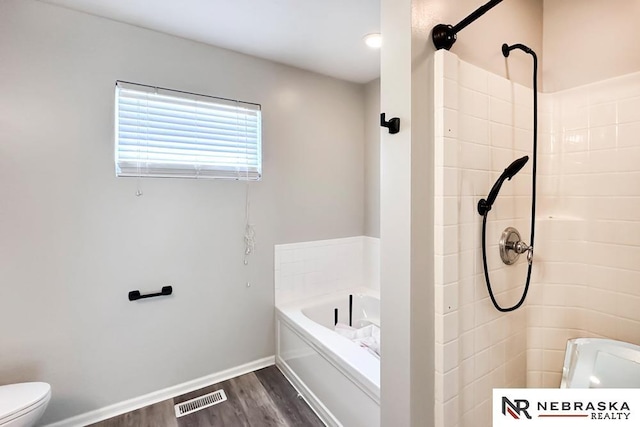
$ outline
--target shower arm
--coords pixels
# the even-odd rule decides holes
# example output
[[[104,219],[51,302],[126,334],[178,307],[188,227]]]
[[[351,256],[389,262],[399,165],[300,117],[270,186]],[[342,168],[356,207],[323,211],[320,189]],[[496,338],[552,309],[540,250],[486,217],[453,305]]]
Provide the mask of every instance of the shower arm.
[[[432,40],[437,50],[444,49],[449,50],[457,39],[457,33],[479,18],[481,16],[501,2],[503,0],[491,0],[477,9],[457,24],[453,26],[446,24],[439,24],[434,27],[432,31]]]

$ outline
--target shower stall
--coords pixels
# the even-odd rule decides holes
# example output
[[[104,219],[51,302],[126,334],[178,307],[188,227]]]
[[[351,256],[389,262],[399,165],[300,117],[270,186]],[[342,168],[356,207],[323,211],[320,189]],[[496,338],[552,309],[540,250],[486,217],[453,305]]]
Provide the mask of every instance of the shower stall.
[[[416,402],[434,401],[434,425],[440,427],[488,427],[492,425],[492,388],[560,387],[567,340],[581,337],[606,338],[640,345],[640,167],[640,52],[636,45],[640,37],[640,3],[569,0],[530,0],[491,1],[467,18],[471,2],[424,0],[382,2],[382,30],[394,35],[386,39],[382,55],[381,110],[402,119],[402,129],[394,136],[381,135],[381,285],[383,326],[396,338],[381,365],[381,417],[386,424],[401,418],[403,426],[432,415]],[[479,216],[478,203],[483,198],[491,207],[486,216],[486,269],[496,301],[504,308],[516,307],[523,296],[529,263],[525,255],[508,266],[500,258],[500,239],[508,226],[520,231],[522,244],[535,247],[532,251],[508,237],[503,241],[522,251],[532,263],[528,293],[519,308],[510,312],[496,310],[488,293],[483,258],[483,214]],[[532,56],[515,50],[505,59],[501,44],[523,43],[539,54],[539,91],[532,88]],[[532,219],[533,151],[537,151],[535,213]],[[538,114],[537,150],[533,150],[534,111]],[[409,394],[410,405],[388,397]],[[444,43],[438,52],[427,34]],[[408,10],[411,14],[411,32],[406,31]],[[424,271],[433,277],[434,287],[422,275]],[[529,231],[535,222],[535,243]],[[432,390],[419,389],[420,384],[432,385]],[[537,91],[537,109],[532,103]]]
[[[640,71],[565,90],[538,94],[537,208],[532,219],[532,174],[534,149],[533,90],[469,63],[442,49],[434,57],[435,123],[435,296],[436,426],[491,427],[491,392],[492,388],[559,387],[567,339],[598,336],[640,344],[640,171]],[[501,261],[499,246],[503,231],[509,227],[527,231],[535,220],[535,255],[531,251],[533,269],[524,255],[510,266]],[[528,297],[517,311],[502,312],[495,309],[486,286],[485,267],[496,299],[506,308],[520,303],[528,269],[532,269]],[[490,215],[478,215],[478,200],[489,201]],[[486,221],[486,262],[483,258],[482,221]]]

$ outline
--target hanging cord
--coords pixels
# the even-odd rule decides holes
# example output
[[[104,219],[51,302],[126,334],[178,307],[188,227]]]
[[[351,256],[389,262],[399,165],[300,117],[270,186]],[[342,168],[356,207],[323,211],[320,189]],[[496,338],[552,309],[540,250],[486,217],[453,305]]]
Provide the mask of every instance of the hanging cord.
[[[142,186],[142,182],[141,151],[141,145],[139,141],[137,145],[137,151],[138,159],[136,166],[137,170],[136,187],[136,192],[135,194],[137,198],[143,196]],[[145,110],[148,116],[149,106],[148,94],[145,98]],[[148,155],[148,136],[145,139],[145,143],[147,147],[146,151]],[[145,134],[148,135],[148,126],[147,127]],[[157,94],[157,88],[154,93]]]
[[[253,252],[255,248],[255,231],[250,221],[250,205],[249,170],[248,165],[245,165],[245,223],[244,238],[245,246],[244,259],[243,261],[245,266],[249,264],[249,257]],[[244,119],[244,125],[245,129],[244,136],[244,146],[245,150],[244,154],[245,156],[244,160],[247,164],[248,150],[246,137],[247,133],[247,118],[245,114]],[[238,112],[240,108],[239,101],[236,101],[236,108]],[[238,119],[238,115],[236,115],[236,125],[239,126]],[[247,287],[250,287],[250,282],[247,280]]]
[[[490,281],[487,263],[486,250],[486,225],[488,211],[483,214],[482,234],[482,252],[483,258],[484,274],[488,292],[491,300],[495,308],[501,312],[510,312],[519,308],[524,302],[528,293],[530,283],[532,268],[532,257],[534,244],[535,228],[536,194],[537,147],[538,112],[537,79],[537,57],[534,51],[527,47],[521,44],[517,44],[510,47],[505,44],[502,48],[504,56],[507,57],[510,50],[517,48],[533,56],[533,153],[532,176],[532,197],[531,210],[530,247],[528,257],[528,266],[526,282],[523,293],[519,301],[511,307],[506,308],[499,305],[493,293]]]
[[[142,185],[140,161],[138,161],[137,166],[136,190],[136,191],[135,195],[138,197],[143,196]],[[138,148],[138,152],[139,154],[139,150]]]
[[[244,237],[245,245],[244,264],[248,266],[248,257],[253,253],[255,246],[255,231],[252,224],[250,222],[250,212],[249,189],[249,183],[247,180],[246,186],[245,225],[245,232]]]
[[[486,250],[486,229],[487,215],[486,212],[483,216],[482,235],[482,252],[483,258],[484,274],[488,292],[491,300],[496,309],[501,312],[510,312],[519,308],[524,302],[528,293],[532,268],[532,260],[529,262],[525,287],[522,295],[519,301],[514,306],[506,308],[499,305],[494,295],[490,281],[487,263]],[[533,226],[532,228],[532,236],[533,234]]]

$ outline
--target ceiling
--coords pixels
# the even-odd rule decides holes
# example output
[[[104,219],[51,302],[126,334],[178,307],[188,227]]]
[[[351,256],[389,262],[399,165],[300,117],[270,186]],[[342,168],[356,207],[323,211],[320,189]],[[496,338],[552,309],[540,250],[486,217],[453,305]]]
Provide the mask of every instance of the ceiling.
[[[380,63],[379,50],[374,50],[364,45],[363,38],[366,34],[380,31],[380,0],[142,0],[40,0],[49,3],[149,29],[221,47],[354,82],[364,83],[379,77]]]

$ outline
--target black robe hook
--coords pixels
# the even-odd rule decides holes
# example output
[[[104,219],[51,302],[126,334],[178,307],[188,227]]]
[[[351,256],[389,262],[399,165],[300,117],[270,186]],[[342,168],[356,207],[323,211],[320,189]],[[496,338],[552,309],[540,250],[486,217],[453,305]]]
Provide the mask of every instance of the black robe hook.
[[[392,118],[388,121],[385,120],[385,113],[381,113],[380,120],[380,126],[389,128],[388,129],[390,134],[395,134],[399,132],[400,128],[400,119],[396,117]]]

